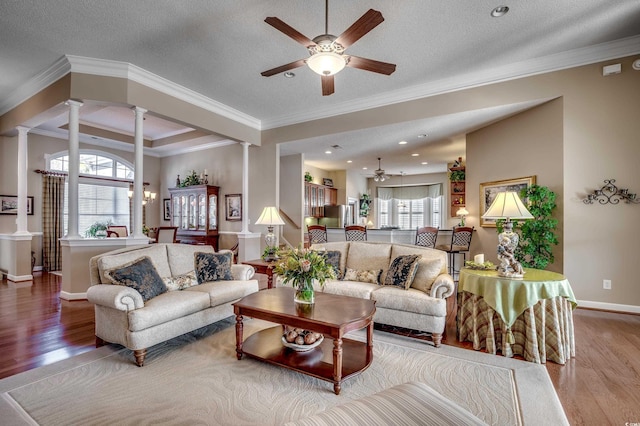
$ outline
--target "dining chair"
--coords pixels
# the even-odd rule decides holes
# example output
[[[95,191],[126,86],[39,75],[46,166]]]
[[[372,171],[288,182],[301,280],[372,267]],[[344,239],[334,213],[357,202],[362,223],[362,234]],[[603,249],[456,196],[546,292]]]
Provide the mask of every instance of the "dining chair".
[[[469,251],[473,233],[474,227],[454,227],[452,231],[451,243],[437,246],[436,248],[448,252],[449,268],[449,273],[454,279],[456,282],[455,276],[456,272],[455,267],[455,254],[463,254],[463,259],[462,266],[464,266],[466,259],[466,253]]]
[[[118,225],[111,225],[107,227],[107,237],[127,237],[128,235],[128,230],[126,226]],[[117,235],[113,235],[114,232]]]
[[[438,234],[440,228],[434,227],[418,227],[416,231],[416,236],[415,245],[431,248],[435,248]]]
[[[156,239],[157,243],[177,243],[176,237],[177,231],[177,227],[158,227],[156,231]]]
[[[367,241],[367,232],[366,227],[357,225],[352,225],[348,226],[345,226],[345,233],[346,241]]]
[[[322,225],[307,225],[307,229],[309,237],[309,243],[312,244],[320,243],[324,243],[328,242],[326,226]]]

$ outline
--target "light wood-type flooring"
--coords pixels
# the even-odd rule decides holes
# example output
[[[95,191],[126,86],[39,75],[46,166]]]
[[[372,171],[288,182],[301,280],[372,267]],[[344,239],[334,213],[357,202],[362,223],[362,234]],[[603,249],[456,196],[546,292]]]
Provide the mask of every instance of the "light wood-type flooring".
[[[578,308],[574,313],[577,354],[565,367],[548,361],[546,367],[571,425],[611,425],[640,424],[640,316],[583,309]],[[0,283],[0,378],[45,365],[94,349],[94,308],[88,301],[66,301],[59,298],[61,277],[45,273],[36,273],[33,285],[28,287],[15,286],[5,280]],[[443,344],[455,346],[473,350],[470,343],[458,342],[455,335],[455,298],[449,298],[449,316]],[[266,276],[258,275],[262,288],[266,288]]]

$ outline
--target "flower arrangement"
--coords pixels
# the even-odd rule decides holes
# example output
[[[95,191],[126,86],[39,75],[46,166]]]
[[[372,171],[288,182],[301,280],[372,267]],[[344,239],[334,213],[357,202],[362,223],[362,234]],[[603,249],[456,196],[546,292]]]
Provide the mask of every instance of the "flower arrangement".
[[[276,263],[274,267],[274,273],[282,277],[284,283],[293,285],[296,290],[295,300],[302,303],[313,303],[314,298],[313,285],[314,279],[323,287],[327,279],[335,279],[335,271],[331,265],[326,263],[325,258],[322,252],[306,249],[299,247],[299,248],[287,250],[280,253],[280,258]]]
[[[203,183],[203,182],[194,170],[191,170],[190,174],[185,177],[181,182],[179,186],[181,187],[185,187],[193,185],[199,185]]]

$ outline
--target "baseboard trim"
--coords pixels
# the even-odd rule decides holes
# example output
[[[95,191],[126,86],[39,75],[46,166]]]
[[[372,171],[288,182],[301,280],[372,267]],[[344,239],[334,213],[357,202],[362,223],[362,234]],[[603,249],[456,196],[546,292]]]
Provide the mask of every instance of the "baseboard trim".
[[[578,300],[578,306],[584,308],[596,309],[601,310],[618,312],[627,313],[640,314],[640,306],[618,304],[602,302],[588,301]]]
[[[85,293],[70,293],[65,291],[61,291],[60,294],[60,298],[62,299],[71,301],[76,300],[87,300],[87,296],[85,291]]]
[[[16,282],[33,281],[33,275],[20,275],[6,274],[8,280],[11,281]]]

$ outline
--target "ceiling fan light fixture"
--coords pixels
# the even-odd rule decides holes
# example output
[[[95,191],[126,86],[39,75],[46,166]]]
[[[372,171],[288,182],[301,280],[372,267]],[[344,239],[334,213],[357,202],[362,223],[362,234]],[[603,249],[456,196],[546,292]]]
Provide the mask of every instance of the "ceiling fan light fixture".
[[[309,68],[319,75],[326,76],[334,75],[344,69],[347,63],[344,56],[334,52],[320,52],[311,56],[307,61]]]

